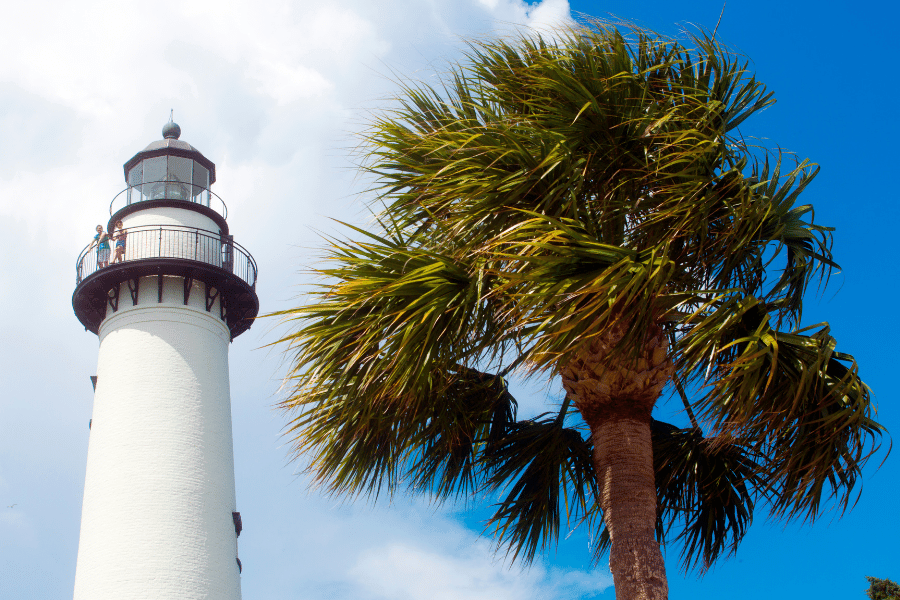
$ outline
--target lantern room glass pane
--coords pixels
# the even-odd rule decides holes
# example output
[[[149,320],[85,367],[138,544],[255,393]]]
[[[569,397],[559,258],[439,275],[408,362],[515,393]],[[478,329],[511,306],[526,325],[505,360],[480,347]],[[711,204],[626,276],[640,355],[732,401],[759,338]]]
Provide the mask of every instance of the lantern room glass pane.
[[[139,163],[129,171],[127,180],[128,186],[128,194],[127,203],[138,202],[142,200],[141,194],[142,172],[142,163]]]
[[[143,179],[144,183],[143,190],[144,198],[149,200],[164,199],[166,195],[164,182],[166,178],[166,156],[148,158],[143,161]]]
[[[192,169],[193,161],[184,157],[169,156],[167,163],[167,192],[166,197],[170,199],[190,200],[188,189],[192,179]]]
[[[208,188],[209,186],[209,174],[208,169],[195,162],[193,166],[193,181],[192,200],[209,207],[210,201]]]

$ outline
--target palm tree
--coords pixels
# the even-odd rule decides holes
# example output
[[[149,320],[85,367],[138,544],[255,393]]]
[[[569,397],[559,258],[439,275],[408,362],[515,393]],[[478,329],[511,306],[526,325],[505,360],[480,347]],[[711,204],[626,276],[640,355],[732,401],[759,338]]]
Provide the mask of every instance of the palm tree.
[[[734,552],[751,521],[754,503],[764,500],[774,517],[814,519],[831,499],[846,510],[860,470],[883,430],[871,417],[870,395],[851,356],[837,352],[826,323],[800,328],[803,295],[812,282],[826,283],[832,270],[831,229],[813,223],[812,207],[796,201],[818,170],[804,160],[787,169],[781,157],[744,143],[736,127],[774,101],[741,60],[703,31],[680,42],[631,26],[592,22],[544,37],[536,34],[470,43],[464,63],[450,67],[438,86],[404,83],[393,109],[373,117],[365,136],[364,171],[374,177],[378,208],[371,232],[353,227],[351,239],[329,239],[321,280],[306,305],[281,313],[291,328],[279,341],[292,363],[284,407],[296,456],[308,453],[312,474],[332,492],[376,495],[406,487],[447,498],[499,492],[493,525],[498,545],[526,561],[557,539],[563,512],[568,523],[586,522],[596,533],[598,557],[608,550],[618,599],[667,598],[667,581],[660,546],[672,531],[682,542],[683,567],[705,570],[718,556]],[[518,421],[507,378],[511,373],[560,378],[566,393],[556,412]],[[684,429],[652,419],[652,410],[665,389],[679,395],[692,425]]]
[[[867,597],[871,600],[900,600],[900,585],[888,579],[879,579],[874,577],[866,576],[870,586],[867,592]]]

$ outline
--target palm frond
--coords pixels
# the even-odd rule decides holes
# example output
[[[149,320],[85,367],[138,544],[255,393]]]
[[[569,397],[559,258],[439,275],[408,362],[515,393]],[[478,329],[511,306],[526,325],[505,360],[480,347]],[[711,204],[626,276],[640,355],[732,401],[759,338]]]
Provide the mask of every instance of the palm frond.
[[[698,430],[683,430],[655,421],[653,427],[654,460],[659,508],[659,526],[667,535],[674,527],[677,533],[674,539],[681,542],[683,567],[686,572],[698,566],[702,574],[720,557],[734,554],[752,521],[755,497],[766,484],[764,473],[750,449],[733,440],[705,439]]]
[[[404,478],[412,488],[422,492],[429,492],[443,498],[473,495],[480,488],[478,477],[484,470],[482,454],[499,445],[516,426],[516,402],[508,390],[507,384],[501,377],[461,367],[452,382],[443,389],[439,396],[428,400],[426,407],[431,410],[406,444],[411,455]]]
[[[505,322],[512,323],[521,336],[531,342],[528,352],[529,362],[534,369],[544,369],[561,363],[566,356],[592,337],[602,335],[627,312],[632,324],[621,345],[632,348],[664,310],[656,299],[664,297],[676,266],[663,255],[652,252],[640,253],[596,242],[573,221],[534,217],[511,228],[495,239],[497,263],[503,270],[497,272],[498,286],[495,293],[503,300],[497,304]]]
[[[290,376],[294,392],[281,406],[295,413],[288,434],[297,434],[295,452],[312,451],[312,469],[333,487],[377,492],[383,483],[393,490],[405,466],[409,451],[406,440],[434,416],[432,402],[454,396],[485,401],[490,392],[466,378],[464,363],[482,355],[479,336],[497,340],[484,298],[491,285],[480,268],[370,234],[361,242],[333,242],[331,259],[336,265],[320,272],[334,282],[315,291],[318,300],[285,314],[300,325],[294,333],[280,340],[294,353],[295,367]]]
[[[562,509],[566,514],[566,521],[579,522],[594,502],[598,493],[591,455],[591,446],[581,435],[578,430],[564,426],[564,409],[554,418],[540,418],[516,423],[503,438],[492,445],[484,457],[484,468],[489,475],[486,481],[487,489],[506,490],[506,495],[487,524],[494,527],[498,546],[506,545],[514,560],[520,556],[527,562],[531,562],[538,550],[552,545],[558,538]]]
[[[703,377],[708,392],[693,406],[716,430],[749,442],[765,459],[775,515],[814,519],[821,509],[822,500],[833,497],[845,510],[866,459],[878,448],[877,441],[884,429],[873,420],[869,388],[860,380],[857,366],[852,356],[835,352],[836,342],[825,323],[792,334],[775,330],[765,306],[755,299],[733,297],[724,302],[704,320],[699,322],[679,341],[681,370]],[[805,332],[815,328],[819,329],[810,335]]]

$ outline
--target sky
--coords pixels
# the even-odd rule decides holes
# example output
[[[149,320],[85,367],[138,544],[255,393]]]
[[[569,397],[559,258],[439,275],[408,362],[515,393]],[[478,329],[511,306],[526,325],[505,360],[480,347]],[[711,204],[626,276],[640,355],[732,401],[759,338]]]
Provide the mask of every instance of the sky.
[[[895,153],[898,95],[894,43],[898,8],[885,2],[734,1],[721,2],[454,0],[157,1],[48,1],[6,5],[0,25],[0,235],[0,434],[0,600],[37,600],[72,596],[91,410],[98,341],[81,327],[71,309],[75,260],[124,184],[121,164],[160,135],[171,108],[187,140],[218,166],[214,191],[227,202],[230,230],[259,263],[258,293],[263,314],[297,305],[323,234],[339,233],[335,219],[365,225],[364,184],[353,164],[356,135],[373,109],[386,106],[400,76],[429,82],[459,56],[466,37],[507,34],[518,25],[546,30],[582,14],[630,19],[672,36],[691,26],[718,27],[717,37],[749,57],[756,76],[775,92],[778,103],[743,124],[742,133],[809,158],[823,169],[802,199],[815,206],[816,222],[836,226],[834,252],[843,269],[823,294],[808,299],[804,322],[829,321],[840,350],[854,354],[878,404],[878,420],[894,433],[900,431],[895,389],[897,274],[894,225],[898,219]],[[262,319],[231,344],[230,361],[237,497],[245,528],[239,540],[245,600],[553,600],[615,597],[606,563],[590,564],[590,533],[577,528],[526,569],[495,554],[484,525],[492,499],[436,506],[419,495],[370,502],[324,496],[289,458],[278,401],[285,363],[278,350],[266,347],[285,331],[274,319]],[[736,556],[720,563],[703,578],[680,571],[677,544],[665,550],[671,598],[865,598],[866,575],[900,579],[896,552],[898,456],[880,451],[866,468],[861,499],[846,516],[827,511],[813,526],[769,522],[762,507]],[[523,416],[536,414],[559,397],[559,382],[516,389]],[[678,419],[664,402],[656,414]]]

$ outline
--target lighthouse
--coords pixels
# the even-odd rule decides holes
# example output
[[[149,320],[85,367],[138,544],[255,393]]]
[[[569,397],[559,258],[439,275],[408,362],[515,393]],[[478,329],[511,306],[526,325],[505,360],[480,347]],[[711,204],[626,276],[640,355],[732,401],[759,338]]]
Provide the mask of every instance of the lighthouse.
[[[110,203],[109,250],[92,243],[77,258],[73,308],[82,325],[100,338],[74,591],[74,600],[240,600],[240,566],[237,542],[242,526],[236,504],[228,360],[229,343],[249,328],[260,307],[256,293],[257,267],[253,258],[230,234],[225,202],[209,189],[216,179],[215,165],[193,146],[180,140],[181,128],[171,121],[163,127],[163,139],[147,146],[124,164],[126,188]]]

